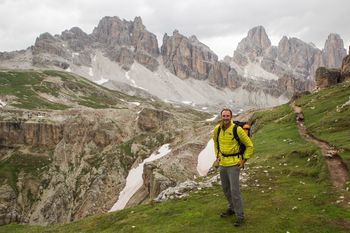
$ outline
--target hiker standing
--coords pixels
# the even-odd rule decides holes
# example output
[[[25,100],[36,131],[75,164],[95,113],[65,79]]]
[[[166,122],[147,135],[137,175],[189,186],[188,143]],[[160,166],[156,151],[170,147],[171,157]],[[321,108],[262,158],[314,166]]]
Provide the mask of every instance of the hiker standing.
[[[236,221],[233,226],[240,226],[243,222],[244,218],[243,207],[239,185],[239,178],[240,170],[244,168],[244,164],[251,156],[253,152],[253,144],[246,132],[241,127],[237,127],[232,120],[232,110],[224,108],[221,112],[221,123],[217,125],[214,129],[213,137],[215,152],[220,169],[220,175],[223,192],[228,202],[228,209],[224,212],[220,214],[221,217],[225,217],[236,214]],[[246,147],[244,154],[240,153],[240,143]],[[235,136],[235,129],[237,134]],[[236,137],[240,142],[235,139]]]

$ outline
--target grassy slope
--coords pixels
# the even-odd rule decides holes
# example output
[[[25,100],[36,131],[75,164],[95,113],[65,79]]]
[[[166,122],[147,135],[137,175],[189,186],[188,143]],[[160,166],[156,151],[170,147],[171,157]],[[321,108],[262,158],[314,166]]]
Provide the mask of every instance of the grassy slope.
[[[310,95],[303,97],[296,101],[296,104],[302,107],[305,118],[305,124],[312,134],[319,138],[329,142],[336,147],[341,150],[340,155],[350,169],[350,145],[349,141],[350,137],[350,104],[343,106],[346,102],[350,101],[350,82],[345,82]]]
[[[24,109],[68,109],[70,106],[50,101],[40,96],[39,93],[43,93],[55,97],[65,96],[79,105],[94,108],[118,108],[122,98],[123,99],[128,100],[129,96],[116,91],[112,91],[97,85],[84,78],[65,72],[49,70],[47,71],[40,71],[24,70],[20,71],[16,70],[4,70],[0,72],[0,95],[9,95],[16,96],[16,102],[13,106]],[[65,84],[56,84],[44,80],[49,77],[57,77]]]
[[[176,200],[172,200],[159,204],[144,205],[112,213],[86,218],[70,224],[47,226],[49,227],[27,226],[13,224],[0,227],[0,232],[221,232],[338,232],[350,232],[350,209],[335,203],[340,198],[330,185],[325,164],[318,148],[301,139],[297,131],[294,120],[294,115],[287,104],[265,112],[256,113],[253,117],[257,131],[253,137],[255,145],[255,157],[251,159],[248,166],[250,178],[247,182],[247,186],[241,187],[245,205],[246,223],[239,229],[235,229],[232,225],[232,219],[220,219],[217,214],[227,206],[219,186],[193,193],[187,198]],[[321,101],[315,100],[313,103],[317,109],[321,109],[325,104]],[[329,137],[336,139],[336,131],[328,131]],[[320,128],[324,123],[318,120],[313,129]],[[348,147],[350,142],[342,141],[342,145]],[[308,103],[305,99],[311,97],[304,97],[298,101]],[[326,109],[335,107],[330,103]],[[306,123],[309,115],[306,110]]]

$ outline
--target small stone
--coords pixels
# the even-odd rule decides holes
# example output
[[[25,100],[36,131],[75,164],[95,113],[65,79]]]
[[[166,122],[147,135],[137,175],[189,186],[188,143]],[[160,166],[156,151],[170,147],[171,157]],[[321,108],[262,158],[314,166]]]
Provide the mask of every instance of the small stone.
[[[299,207],[295,206],[291,209],[294,210],[295,210]]]
[[[303,198],[298,198],[298,201],[301,201],[302,199]]]
[[[135,228],[137,226],[132,226],[132,228]]]

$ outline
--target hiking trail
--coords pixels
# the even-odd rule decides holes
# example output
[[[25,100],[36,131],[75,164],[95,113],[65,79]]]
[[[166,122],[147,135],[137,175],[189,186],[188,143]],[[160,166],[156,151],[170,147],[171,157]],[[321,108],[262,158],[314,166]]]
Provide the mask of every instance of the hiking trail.
[[[344,188],[348,178],[348,171],[346,166],[339,155],[337,149],[331,146],[328,142],[318,139],[310,133],[307,130],[304,124],[304,116],[302,112],[302,108],[296,105],[294,100],[290,105],[294,111],[296,116],[296,121],[299,133],[304,139],[316,145],[321,148],[322,154],[327,164],[328,170],[330,175],[330,179],[332,184],[336,189],[340,191],[344,190]]]

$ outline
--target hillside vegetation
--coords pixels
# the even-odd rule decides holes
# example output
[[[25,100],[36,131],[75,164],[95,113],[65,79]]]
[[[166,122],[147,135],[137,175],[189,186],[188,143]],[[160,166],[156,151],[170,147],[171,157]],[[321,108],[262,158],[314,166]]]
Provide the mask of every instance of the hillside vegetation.
[[[122,99],[128,100],[130,97],[122,93],[116,91],[112,91],[102,87],[86,79],[70,73],[51,70],[38,71],[26,70],[2,70],[0,73],[0,83],[1,87],[0,92],[0,96],[7,96],[14,107],[25,109],[66,109],[70,107],[82,106],[94,108],[118,108],[118,104],[122,103]]]
[[[68,224],[43,227],[12,224],[0,227],[0,232],[152,232],[191,232],[195,233],[200,232],[295,232],[350,232],[350,212],[349,203],[344,201],[349,194],[348,189],[340,193],[331,186],[326,165],[319,148],[300,137],[295,122],[295,115],[289,105],[285,104],[270,110],[255,113],[251,119],[255,124],[255,131],[253,138],[255,149],[254,157],[248,163],[247,167],[250,179],[242,186],[242,193],[244,201],[246,220],[245,224],[239,228],[233,228],[233,218],[221,219],[218,214],[226,208],[226,202],[222,192],[220,186],[194,192],[187,198],[139,206],[112,213],[90,217]],[[306,127],[316,136],[335,145],[341,152],[341,156],[349,166],[350,130],[349,122],[350,114],[350,107],[348,103],[350,95],[350,86],[349,82],[300,98],[295,102],[304,109]]]

